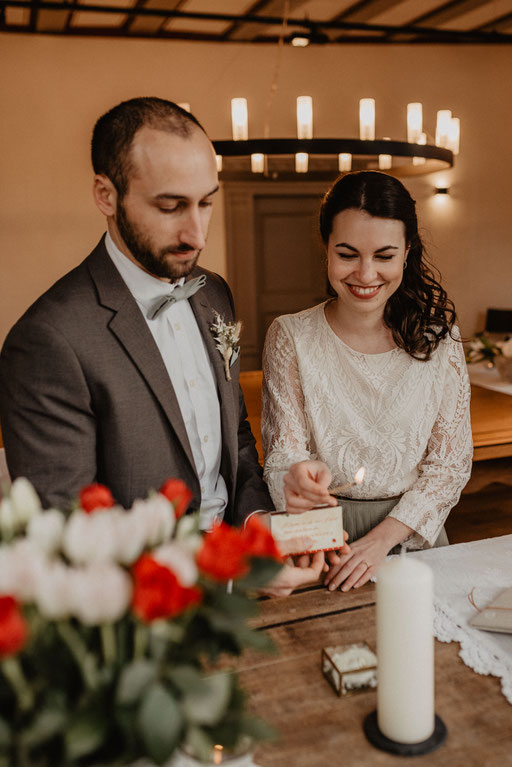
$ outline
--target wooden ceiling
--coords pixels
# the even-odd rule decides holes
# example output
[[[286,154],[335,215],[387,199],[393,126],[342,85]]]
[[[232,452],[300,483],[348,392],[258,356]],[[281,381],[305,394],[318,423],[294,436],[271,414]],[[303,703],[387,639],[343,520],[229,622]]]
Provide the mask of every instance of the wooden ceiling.
[[[286,41],[291,43],[294,36],[306,36],[313,45],[342,45],[347,43],[400,44],[448,43],[452,44],[481,43],[501,44],[512,42],[512,0],[204,0],[0,0],[0,32],[90,36],[137,37],[259,44],[275,43],[282,32]],[[283,31],[283,14],[288,17]]]

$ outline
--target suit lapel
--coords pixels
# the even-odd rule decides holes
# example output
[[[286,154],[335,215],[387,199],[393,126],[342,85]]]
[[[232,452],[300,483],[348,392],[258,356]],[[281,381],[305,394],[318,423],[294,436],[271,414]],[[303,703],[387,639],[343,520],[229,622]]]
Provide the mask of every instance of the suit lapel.
[[[107,253],[102,241],[89,257],[88,262],[89,271],[97,289],[100,304],[113,310],[115,314],[110,321],[109,327],[139,370],[165,413],[173,430],[195,473],[197,473],[185,426],[174,390],[158,348],[139,308]]]

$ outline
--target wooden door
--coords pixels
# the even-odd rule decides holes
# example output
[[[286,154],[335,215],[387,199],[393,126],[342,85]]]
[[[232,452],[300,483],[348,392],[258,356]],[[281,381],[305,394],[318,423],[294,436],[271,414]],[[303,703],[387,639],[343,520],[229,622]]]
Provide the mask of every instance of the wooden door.
[[[318,229],[318,213],[325,185],[314,182],[282,183],[278,182],[242,183],[225,183],[226,233],[228,280],[234,294],[238,317],[243,321],[241,370],[261,369],[261,355],[266,332],[273,319],[282,314],[293,313],[316,304],[326,299],[326,260]]]
[[[261,353],[267,329],[276,317],[283,314],[294,313],[319,303],[326,298],[326,278],[325,255],[318,232],[318,200],[316,196],[306,195],[302,196],[260,196],[255,198],[255,252],[258,280],[257,284],[258,298],[258,352]]]

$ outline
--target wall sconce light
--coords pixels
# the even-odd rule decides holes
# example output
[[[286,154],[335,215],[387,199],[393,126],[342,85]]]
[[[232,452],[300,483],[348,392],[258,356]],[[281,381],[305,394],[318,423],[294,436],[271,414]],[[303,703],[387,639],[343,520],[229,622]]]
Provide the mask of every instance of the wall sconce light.
[[[448,195],[449,193],[449,187],[446,187],[438,186],[434,188],[434,195]]]
[[[290,38],[290,42],[293,47],[307,47],[310,43],[310,38],[308,33],[293,33]]]

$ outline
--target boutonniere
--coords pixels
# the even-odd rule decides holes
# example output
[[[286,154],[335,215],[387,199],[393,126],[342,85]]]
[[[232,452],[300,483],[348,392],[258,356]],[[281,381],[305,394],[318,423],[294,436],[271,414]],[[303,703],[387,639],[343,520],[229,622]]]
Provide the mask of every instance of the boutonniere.
[[[219,313],[215,311],[215,321],[210,327],[215,339],[217,348],[223,358],[225,374],[227,382],[231,380],[230,369],[230,361],[233,355],[237,350],[236,348],[239,341],[242,324],[238,320],[234,325],[230,322],[226,323]]]

